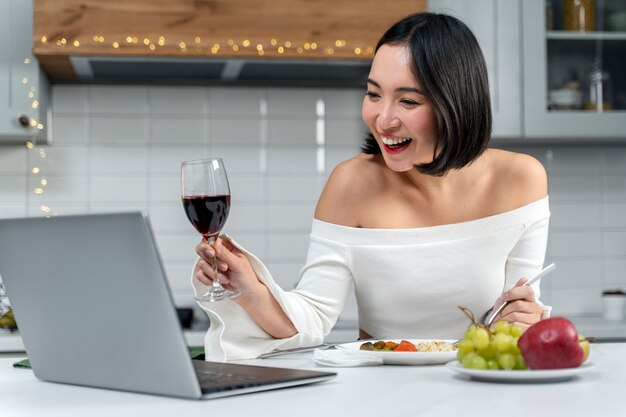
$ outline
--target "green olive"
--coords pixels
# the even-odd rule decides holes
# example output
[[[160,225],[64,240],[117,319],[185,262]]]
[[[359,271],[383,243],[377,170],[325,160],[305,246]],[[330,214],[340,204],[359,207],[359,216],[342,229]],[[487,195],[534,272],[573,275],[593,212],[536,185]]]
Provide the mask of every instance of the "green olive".
[[[360,347],[360,350],[365,350],[370,351],[374,350],[373,345],[371,342],[365,342],[367,343],[363,343]]]

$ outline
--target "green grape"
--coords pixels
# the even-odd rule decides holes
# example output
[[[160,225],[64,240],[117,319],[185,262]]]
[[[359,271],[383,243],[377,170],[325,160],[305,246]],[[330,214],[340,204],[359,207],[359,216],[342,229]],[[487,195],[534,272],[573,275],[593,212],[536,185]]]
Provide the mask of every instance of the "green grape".
[[[465,339],[459,343],[458,347],[458,351],[461,352],[461,350],[464,354],[469,352],[474,351],[474,344],[471,340]]]
[[[465,333],[464,338],[465,339],[469,340],[473,340],[474,335],[477,329],[477,326],[475,325],[471,325]]]
[[[485,359],[478,355],[474,355],[469,363],[469,368],[473,369],[477,369],[483,370],[487,368],[487,365]]]
[[[470,366],[472,362],[474,357],[478,355],[477,354],[473,352],[466,353],[462,360],[461,363],[464,368],[470,368]]]
[[[498,352],[505,352],[509,351],[512,345],[512,341],[509,335],[508,334],[500,333],[496,333],[493,339],[493,344]]]
[[[509,332],[514,338],[518,338],[522,335],[523,331],[520,327],[516,325],[512,325],[509,330]]]
[[[478,350],[486,348],[489,345],[490,337],[488,330],[484,328],[479,328],[474,332],[472,342],[473,340],[474,345]]]
[[[489,343],[487,347],[478,350],[477,353],[481,356],[487,360],[495,358],[497,350],[493,343]]]
[[[486,361],[487,369],[492,370],[498,370],[499,368],[498,362],[494,357],[493,359],[489,359]]]
[[[503,353],[499,355],[498,362],[501,368],[508,370],[510,370],[514,368],[516,364],[516,360],[515,355],[514,355],[510,353]]]
[[[493,332],[498,333],[509,334],[510,330],[510,324],[507,322],[503,320],[498,320],[493,327]]]
[[[479,324],[471,324],[465,332],[464,337],[458,345],[456,356],[459,363],[465,368],[480,370],[523,370],[528,369],[526,365],[517,343],[523,332],[521,327],[500,319],[489,328]],[[462,309],[470,319],[474,321],[466,311]]]

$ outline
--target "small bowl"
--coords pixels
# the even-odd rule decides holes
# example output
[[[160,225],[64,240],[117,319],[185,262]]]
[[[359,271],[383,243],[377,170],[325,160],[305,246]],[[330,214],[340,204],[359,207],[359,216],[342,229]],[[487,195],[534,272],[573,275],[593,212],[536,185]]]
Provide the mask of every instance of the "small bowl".
[[[582,96],[582,92],[579,90],[568,89],[567,88],[554,90],[549,91],[548,98],[548,103],[551,109],[556,109],[569,110],[580,109],[582,106],[583,97]]]

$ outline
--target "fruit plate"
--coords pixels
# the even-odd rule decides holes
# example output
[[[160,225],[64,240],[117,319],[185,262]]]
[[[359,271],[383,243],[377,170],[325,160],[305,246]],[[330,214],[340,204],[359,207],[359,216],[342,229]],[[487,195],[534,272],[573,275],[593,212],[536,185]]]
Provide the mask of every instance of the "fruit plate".
[[[583,363],[580,367],[563,369],[547,370],[479,370],[464,368],[457,360],[446,364],[447,368],[455,372],[469,376],[473,379],[482,381],[499,382],[558,382],[572,379],[593,369],[594,365],[591,363]]]
[[[361,351],[360,346],[365,342],[361,341],[337,345],[337,349],[344,349],[370,355],[374,357],[382,359],[383,364],[392,365],[429,365],[444,364],[456,359],[457,350],[446,352],[398,352],[388,351],[384,352],[370,351]],[[414,344],[436,341],[432,339],[405,339]],[[401,339],[384,339],[387,341],[392,341],[396,343],[400,343]],[[442,342],[454,343],[456,340],[435,340]]]

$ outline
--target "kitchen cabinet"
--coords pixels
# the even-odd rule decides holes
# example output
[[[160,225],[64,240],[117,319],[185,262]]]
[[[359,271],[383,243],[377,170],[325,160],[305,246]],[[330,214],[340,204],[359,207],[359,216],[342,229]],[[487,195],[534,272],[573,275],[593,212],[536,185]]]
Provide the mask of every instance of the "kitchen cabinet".
[[[489,75],[490,90],[494,123],[493,134],[494,138],[519,138],[522,134],[522,106],[521,73],[521,43],[520,0],[475,0],[470,2],[462,0],[429,0],[429,10],[453,15],[465,22],[473,31],[480,45],[484,55]]]
[[[318,60],[327,63],[344,61],[370,63],[377,38],[393,23],[404,16],[426,8],[426,0],[340,0],[199,0],[195,1],[121,0],[34,0],[34,50],[43,67],[53,80],[81,80],[84,75],[83,63],[74,61],[78,57],[107,57],[126,58],[122,64],[134,63],[133,70],[146,59],[169,59],[173,66],[183,63],[193,64],[192,58],[214,62],[225,60],[285,61]],[[227,66],[207,69],[218,72],[226,72],[230,78],[241,71],[241,62],[226,62]],[[90,74],[97,77],[114,63],[108,59],[105,65],[91,65]]]
[[[626,5],[624,1],[597,1],[575,2],[589,4],[593,26],[585,31],[572,31],[564,22],[566,2],[551,0],[523,0],[522,5],[523,37],[524,132],[527,139],[559,139],[592,141],[623,141],[626,137],[626,53],[626,27],[619,29],[615,16],[624,15],[622,20],[626,21]],[[594,103],[592,92],[592,72],[595,72],[595,81],[603,81],[604,97]]]
[[[33,4],[31,0],[3,0],[0,5],[0,66],[0,144],[33,142],[42,143],[47,143],[47,114],[48,86],[47,80],[31,51],[32,43],[32,24]]]

